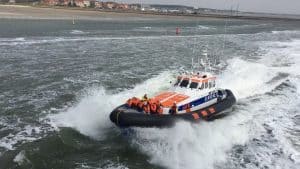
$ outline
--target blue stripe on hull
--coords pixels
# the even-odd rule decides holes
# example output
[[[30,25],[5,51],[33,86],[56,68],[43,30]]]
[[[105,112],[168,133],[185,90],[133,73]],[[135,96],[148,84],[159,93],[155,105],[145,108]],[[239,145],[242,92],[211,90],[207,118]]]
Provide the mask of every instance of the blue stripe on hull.
[[[178,107],[178,111],[182,111],[187,109],[190,108],[194,107],[207,102],[218,97],[217,92],[214,92],[204,97],[198,99],[186,104],[182,105]]]

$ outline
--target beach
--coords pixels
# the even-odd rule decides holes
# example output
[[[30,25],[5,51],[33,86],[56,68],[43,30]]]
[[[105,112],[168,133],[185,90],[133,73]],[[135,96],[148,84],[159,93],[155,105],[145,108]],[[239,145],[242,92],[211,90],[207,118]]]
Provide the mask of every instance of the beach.
[[[89,20],[121,20],[125,19],[132,20],[157,19],[161,18],[162,19],[168,19],[166,18],[175,19],[181,19],[188,20],[192,19],[191,17],[181,16],[157,15],[141,14],[137,13],[121,12],[123,13],[117,12],[109,12],[107,11],[103,12],[95,9],[73,8],[63,8],[55,7],[57,8],[43,7],[22,6],[20,5],[0,5],[0,18],[19,19],[45,19],[66,20],[71,19],[76,18],[74,19]]]
[[[199,14],[195,15],[191,14],[176,14],[172,13],[146,12],[130,10],[101,10],[94,8],[72,8],[68,7],[48,6],[38,6],[16,5],[0,5],[0,18],[19,19],[45,19],[66,20],[70,19],[93,20],[132,20],[136,20],[167,19],[192,20],[198,19],[202,20],[213,19],[224,19],[228,18],[233,19],[238,19],[261,20],[300,20],[300,15],[275,14],[259,13],[243,12],[239,12],[239,15],[232,16],[227,14]]]

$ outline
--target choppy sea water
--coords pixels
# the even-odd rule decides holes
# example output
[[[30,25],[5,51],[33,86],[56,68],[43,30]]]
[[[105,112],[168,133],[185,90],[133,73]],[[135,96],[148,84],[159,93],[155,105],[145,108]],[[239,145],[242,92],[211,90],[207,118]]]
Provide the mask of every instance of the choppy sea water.
[[[276,21],[195,19],[184,20],[176,19],[129,20],[119,21],[77,21],[73,26],[71,21],[39,20],[11,20],[1,19],[0,26],[0,168],[32,168],[36,169],[47,168],[77,168],[102,168],[106,169],[141,168],[193,169],[230,168],[277,168],[296,169],[300,166],[300,22]],[[238,100],[229,116],[210,122],[202,122],[194,124],[186,122],[180,122],[172,128],[167,129],[147,128],[132,128],[131,135],[125,135],[109,121],[108,115],[113,108],[122,103],[129,97],[142,95],[146,92],[152,95],[169,87],[179,68],[189,68],[192,59],[201,55],[203,50],[208,50],[210,60],[215,60],[214,71],[218,76],[218,87],[232,89]],[[176,36],[175,31],[176,27],[181,27],[181,34]]]

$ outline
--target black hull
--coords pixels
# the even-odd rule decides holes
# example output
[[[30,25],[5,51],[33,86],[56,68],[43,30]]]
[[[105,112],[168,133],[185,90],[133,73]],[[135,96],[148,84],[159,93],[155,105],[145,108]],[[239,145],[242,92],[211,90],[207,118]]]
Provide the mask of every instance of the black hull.
[[[110,120],[118,126],[121,127],[129,127],[133,126],[138,127],[170,127],[174,125],[177,120],[185,120],[194,122],[200,120],[198,119],[203,119],[209,121],[215,119],[220,118],[224,116],[223,111],[231,107],[235,104],[236,100],[233,94],[230,90],[225,90],[227,94],[226,98],[206,108],[192,112],[181,114],[171,115],[167,114],[161,115],[155,115],[145,114],[134,109],[130,108],[125,104],[118,107],[111,112],[110,116]],[[208,113],[203,115],[203,111]],[[214,110],[213,112],[210,110]]]

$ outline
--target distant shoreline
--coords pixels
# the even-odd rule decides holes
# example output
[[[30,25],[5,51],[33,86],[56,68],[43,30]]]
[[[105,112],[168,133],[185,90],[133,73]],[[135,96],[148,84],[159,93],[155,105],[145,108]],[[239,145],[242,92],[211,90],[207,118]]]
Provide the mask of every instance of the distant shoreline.
[[[260,14],[257,14],[257,16],[249,16],[243,15],[234,16],[223,14],[225,15],[219,14],[183,14],[179,13],[177,14],[167,13],[167,14],[155,12],[149,12],[131,11],[125,11],[111,10],[107,10],[108,12],[123,13],[132,13],[150,15],[169,16],[175,16],[192,17],[196,17],[202,18],[200,17],[223,19],[229,18],[232,19],[240,19],[259,20],[295,20],[300,21],[300,15],[299,18],[277,17],[258,16]],[[254,12],[253,14],[255,14]]]
[[[15,19],[60,19],[58,20],[67,19],[71,19],[96,20],[120,19],[122,18],[133,19],[138,20],[138,16],[147,19],[171,18],[174,19],[196,19],[194,18],[203,19],[227,19],[225,18],[244,20],[246,19],[251,20],[271,20],[294,21],[300,21],[300,16],[295,16],[295,18],[288,18],[289,15],[282,15],[282,17],[278,17],[281,15],[269,14],[265,14],[265,16],[259,16],[264,14],[248,13],[243,13],[243,15],[234,16],[217,14],[192,14],[170,13],[165,13],[145,11],[127,10],[101,10],[93,8],[66,7],[52,6],[44,6],[38,5],[34,6],[28,5],[6,5],[0,4],[0,18]]]

